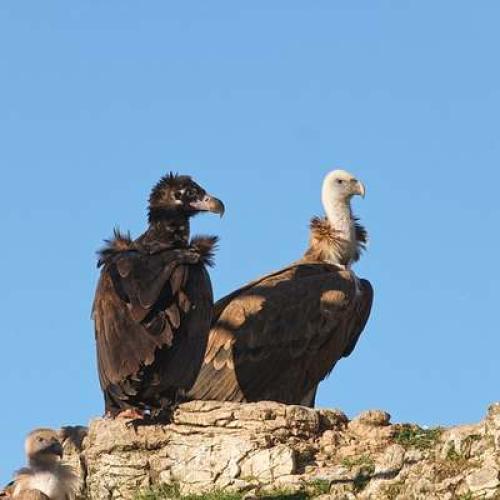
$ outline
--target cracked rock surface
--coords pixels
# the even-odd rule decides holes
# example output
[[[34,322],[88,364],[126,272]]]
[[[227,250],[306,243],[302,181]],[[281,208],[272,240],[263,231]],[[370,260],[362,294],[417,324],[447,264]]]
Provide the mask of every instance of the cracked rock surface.
[[[269,402],[247,404],[195,401],[178,406],[170,424],[132,427],[123,420],[96,419],[87,427],[67,427],[63,429],[66,460],[77,468],[81,478],[80,499],[133,499],[141,490],[153,489],[163,484],[176,484],[182,494],[201,493],[213,490],[238,491],[249,498],[276,490],[287,492],[305,491],[309,496],[325,499],[445,499],[500,498],[500,402],[491,406],[485,419],[478,424],[426,430],[410,424],[391,424],[389,414],[379,410],[366,411],[351,421],[339,410],[318,410]]]

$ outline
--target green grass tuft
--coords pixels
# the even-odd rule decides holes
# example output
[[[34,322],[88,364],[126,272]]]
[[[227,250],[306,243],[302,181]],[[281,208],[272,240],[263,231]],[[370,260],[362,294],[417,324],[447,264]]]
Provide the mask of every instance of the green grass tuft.
[[[403,424],[396,433],[394,437],[395,442],[406,448],[413,447],[422,450],[430,449],[438,442],[443,431],[441,428],[424,429],[415,425]]]
[[[217,490],[201,494],[180,495],[179,485],[175,484],[165,485],[167,484],[158,487],[143,491],[139,493],[135,496],[134,500],[242,500],[244,493],[240,492],[229,492]],[[328,493],[330,489],[330,485],[329,481],[321,480],[317,480],[309,482],[305,486],[306,490],[297,492],[283,489],[265,493],[255,493],[258,498],[264,500],[308,500],[321,494]]]
[[[354,486],[354,491],[357,493],[363,490],[367,485],[371,479],[375,470],[375,465],[364,465],[360,470],[359,474],[355,477],[353,482]]]
[[[330,492],[331,484],[330,480],[320,479],[316,479],[305,484],[305,490],[308,495],[313,497],[318,496],[323,494],[327,494]]]
[[[136,495],[134,500],[241,500],[243,497],[243,493],[228,492],[216,490],[202,494],[181,495],[180,492],[179,485],[174,483],[175,484],[166,484],[147,490],[140,492]]]
[[[264,494],[255,494],[259,499],[266,500],[307,500],[312,496],[304,491],[296,492],[292,492],[288,490],[284,489],[285,490],[278,490]]]
[[[341,462],[341,464],[349,469],[359,466],[373,466],[374,462],[372,458],[368,455],[364,454],[365,455],[344,457]]]
[[[375,465],[373,459],[368,455],[364,454],[364,455],[348,457],[344,457],[341,464],[351,470],[355,467],[359,467],[359,472],[353,481],[354,485],[355,492],[359,492],[363,490],[367,485],[371,478],[375,470]]]

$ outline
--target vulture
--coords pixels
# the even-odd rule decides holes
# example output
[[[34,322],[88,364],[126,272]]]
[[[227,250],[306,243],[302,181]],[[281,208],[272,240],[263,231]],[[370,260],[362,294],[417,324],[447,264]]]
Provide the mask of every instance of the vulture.
[[[146,416],[158,417],[167,415],[169,410],[193,384],[202,363],[213,313],[213,296],[211,283],[206,267],[211,265],[217,237],[197,237],[190,240],[190,218],[198,213],[206,211],[224,215],[224,204],[209,194],[190,177],[171,173],[163,177],[153,188],[149,199],[148,228],[141,236],[134,240],[116,230],[113,238],[99,252],[98,267],[102,268],[95,295],[93,309],[99,378],[104,397],[106,416],[140,419]]]
[[[202,368],[189,394],[192,399],[249,402],[268,400],[313,407],[318,384],[331,372],[338,360],[352,352],[369,317],[374,291],[367,280],[357,278],[350,266],[358,260],[367,243],[367,232],[353,215],[351,207],[351,198],[356,195],[365,196],[365,186],[347,171],[336,170],[327,174],[322,186],[322,201],[326,214],[323,218],[313,217],[310,226],[310,240],[309,247],[302,258],[285,268],[253,281],[218,301],[214,307],[214,315]]]
[[[43,428],[32,431],[25,440],[25,449],[29,466],[23,468],[16,472],[14,480],[0,495],[2,497],[7,499],[11,498],[17,500],[74,500],[78,487],[78,476],[72,467],[61,462],[63,455],[63,449],[57,431]]]

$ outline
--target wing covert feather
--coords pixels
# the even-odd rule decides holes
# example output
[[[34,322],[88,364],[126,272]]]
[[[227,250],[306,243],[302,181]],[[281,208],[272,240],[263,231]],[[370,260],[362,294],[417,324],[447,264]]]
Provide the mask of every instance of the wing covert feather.
[[[269,399],[296,404],[325,377],[352,342],[351,317],[358,301],[356,279],[353,273],[325,264],[298,264],[258,280],[225,297],[215,305],[215,315],[201,372],[191,393],[192,397],[203,399],[222,399],[244,401]],[[357,340],[364,325],[361,321],[355,334]]]
[[[163,390],[164,386],[187,387],[193,383],[202,360],[212,314],[213,296],[209,277],[202,263],[193,263],[192,252],[186,251],[186,259],[177,251],[166,251],[153,255],[141,255],[136,252],[124,252],[103,267],[97,288],[93,309],[95,324],[99,377],[102,388],[112,394],[113,398],[125,401],[141,392],[141,400],[146,399],[145,393]],[[187,350],[192,353],[191,360],[187,355]],[[166,362],[169,366],[165,369],[161,368]]]

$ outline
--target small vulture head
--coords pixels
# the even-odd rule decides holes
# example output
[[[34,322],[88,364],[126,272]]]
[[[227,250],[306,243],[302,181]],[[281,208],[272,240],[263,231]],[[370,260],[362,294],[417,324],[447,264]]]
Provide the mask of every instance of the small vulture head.
[[[62,458],[63,454],[63,449],[58,434],[55,430],[43,428],[41,429],[36,429],[29,433],[25,441],[25,451],[27,456],[30,461],[45,462],[55,462]]]
[[[192,216],[200,212],[212,212],[223,216],[225,209],[224,204],[218,199],[209,194],[189,176],[181,175],[170,173],[162,178],[152,189],[149,200],[149,205],[150,213],[159,212]]]
[[[334,170],[325,177],[323,184],[323,200],[332,200],[347,201],[355,195],[359,195],[364,198],[365,194],[365,187],[363,183],[358,180],[350,173],[344,170]]]

